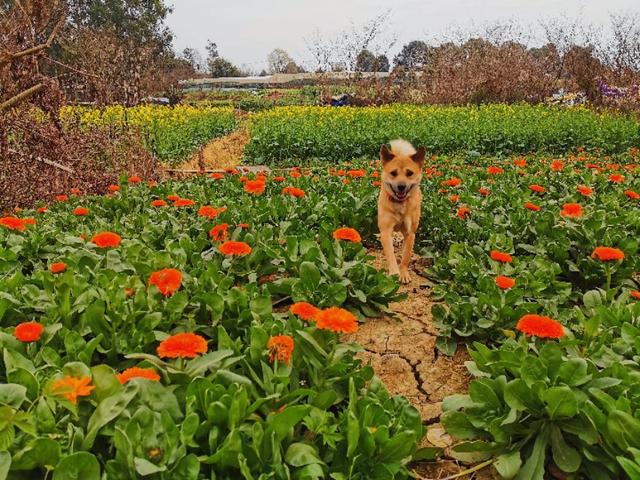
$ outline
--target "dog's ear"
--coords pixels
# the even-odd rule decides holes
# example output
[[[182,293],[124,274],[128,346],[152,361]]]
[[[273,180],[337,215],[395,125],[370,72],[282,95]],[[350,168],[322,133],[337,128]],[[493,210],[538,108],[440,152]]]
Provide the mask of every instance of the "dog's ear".
[[[386,163],[394,158],[394,154],[390,151],[386,144],[383,144],[380,149],[380,158],[384,165],[384,163]]]
[[[417,150],[416,153],[411,156],[412,160],[422,166],[425,162],[426,150],[424,146],[420,146]]]

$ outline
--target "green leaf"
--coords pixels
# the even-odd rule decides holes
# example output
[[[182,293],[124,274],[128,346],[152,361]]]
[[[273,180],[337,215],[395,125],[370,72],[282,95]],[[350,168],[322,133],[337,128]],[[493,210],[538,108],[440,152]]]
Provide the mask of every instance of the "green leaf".
[[[298,405],[285,408],[282,412],[276,414],[268,417],[267,422],[269,425],[269,429],[276,433],[278,441],[282,441],[291,431],[296,424],[298,424],[309,412],[312,406],[306,405]]]
[[[23,449],[16,453],[13,458],[12,465],[12,470],[32,470],[38,467],[49,467],[53,468],[58,462],[61,451],[60,443],[48,438],[37,438],[32,441]]]
[[[4,451],[0,453],[0,480],[6,480],[8,473],[10,469],[12,460],[10,452]]]
[[[298,467],[313,464],[324,464],[318,455],[317,449],[314,446],[298,442],[296,443],[292,443],[287,449],[285,456],[285,462],[291,466]]]
[[[587,374],[587,362],[582,358],[570,358],[563,363],[558,370],[558,378],[569,386],[578,386],[588,382],[591,378],[591,376]]]
[[[5,384],[0,384],[0,404],[4,404],[9,405],[18,410],[26,398],[27,388],[22,385],[10,383]]]
[[[607,421],[607,429],[612,439],[621,449],[625,451],[630,447],[637,447],[640,436],[640,420],[629,414],[620,410],[615,410],[609,414]]]
[[[516,476],[516,480],[544,480],[544,478],[546,451],[549,441],[549,434],[547,429],[543,428],[537,435],[531,454]]]
[[[520,452],[516,450],[512,452],[502,454],[497,457],[494,463],[494,466],[500,475],[507,480],[514,478],[518,473],[522,465],[522,462]]]
[[[562,386],[558,387],[552,387],[545,391],[542,396],[545,403],[547,412],[552,420],[556,420],[566,418],[570,418],[574,416],[578,413],[578,404],[576,396],[570,388],[566,386]]]
[[[580,467],[581,461],[581,457],[578,451],[574,448],[569,446],[566,442],[560,430],[557,426],[553,426],[550,435],[552,449],[552,453],[555,464],[563,471],[569,473],[577,472]]]
[[[93,454],[86,452],[77,452],[66,456],[60,460],[54,471],[53,480],[100,480],[100,464]]]
[[[139,391],[139,384],[136,382],[128,382],[123,391],[115,395],[108,397],[98,404],[98,406],[89,420],[87,427],[87,433],[83,443],[83,448],[87,450],[91,448],[96,437],[100,429],[119,416],[131,401],[135,398]]]
[[[305,285],[312,291],[318,288],[321,280],[321,275],[320,271],[315,264],[307,261],[300,263],[299,272],[300,277]]]

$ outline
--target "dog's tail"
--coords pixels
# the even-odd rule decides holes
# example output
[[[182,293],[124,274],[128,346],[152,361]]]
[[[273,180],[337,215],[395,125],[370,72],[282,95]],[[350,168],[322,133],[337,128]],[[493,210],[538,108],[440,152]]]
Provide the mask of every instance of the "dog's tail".
[[[412,156],[416,154],[416,150],[411,143],[403,139],[398,139],[390,141],[391,150],[395,156]]]

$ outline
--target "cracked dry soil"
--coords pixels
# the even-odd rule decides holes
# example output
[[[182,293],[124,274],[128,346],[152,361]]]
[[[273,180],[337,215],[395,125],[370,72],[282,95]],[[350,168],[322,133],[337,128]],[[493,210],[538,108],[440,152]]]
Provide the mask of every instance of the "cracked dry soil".
[[[373,318],[360,325],[357,333],[345,336],[344,340],[359,344],[364,350],[358,354],[366,364],[370,362],[375,372],[384,382],[391,394],[404,395],[420,412],[428,431],[421,446],[445,447],[445,456],[436,462],[422,463],[415,466],[416,473],[426,480],[442,479],[460,472],[469,467],[446,456],[452,440],[443,432],[439,423],[442,401],[446,396],[457,393],[466,393],[471,377],[463,363],[470,359],[464,347],[460,347],[452,358],[439,353],[435,345],[438,330],[432,325],[430,290],[430,285],[424,277],[420,276],[425,266],[415,254],[412,263],[412,278],[410,283],[401,287],[401,291],[407,292],[407,299],[390,305],[396,317]],[[457,478],[486,480],[495,478],[488,469]],[[375,268],[385,269],[384,256],[380,250],[370,250],[370,254],[376,258],[372,262]]]

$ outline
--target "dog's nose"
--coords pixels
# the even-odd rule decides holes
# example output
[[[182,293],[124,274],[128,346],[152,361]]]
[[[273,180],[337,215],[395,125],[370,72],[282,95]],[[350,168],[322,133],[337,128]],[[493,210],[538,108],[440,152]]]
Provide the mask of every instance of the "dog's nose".
[[[402,184],[398,184],[397,187],[398,191],[403,192],[405,190],[406,186],[405,184],[401,183]]]

